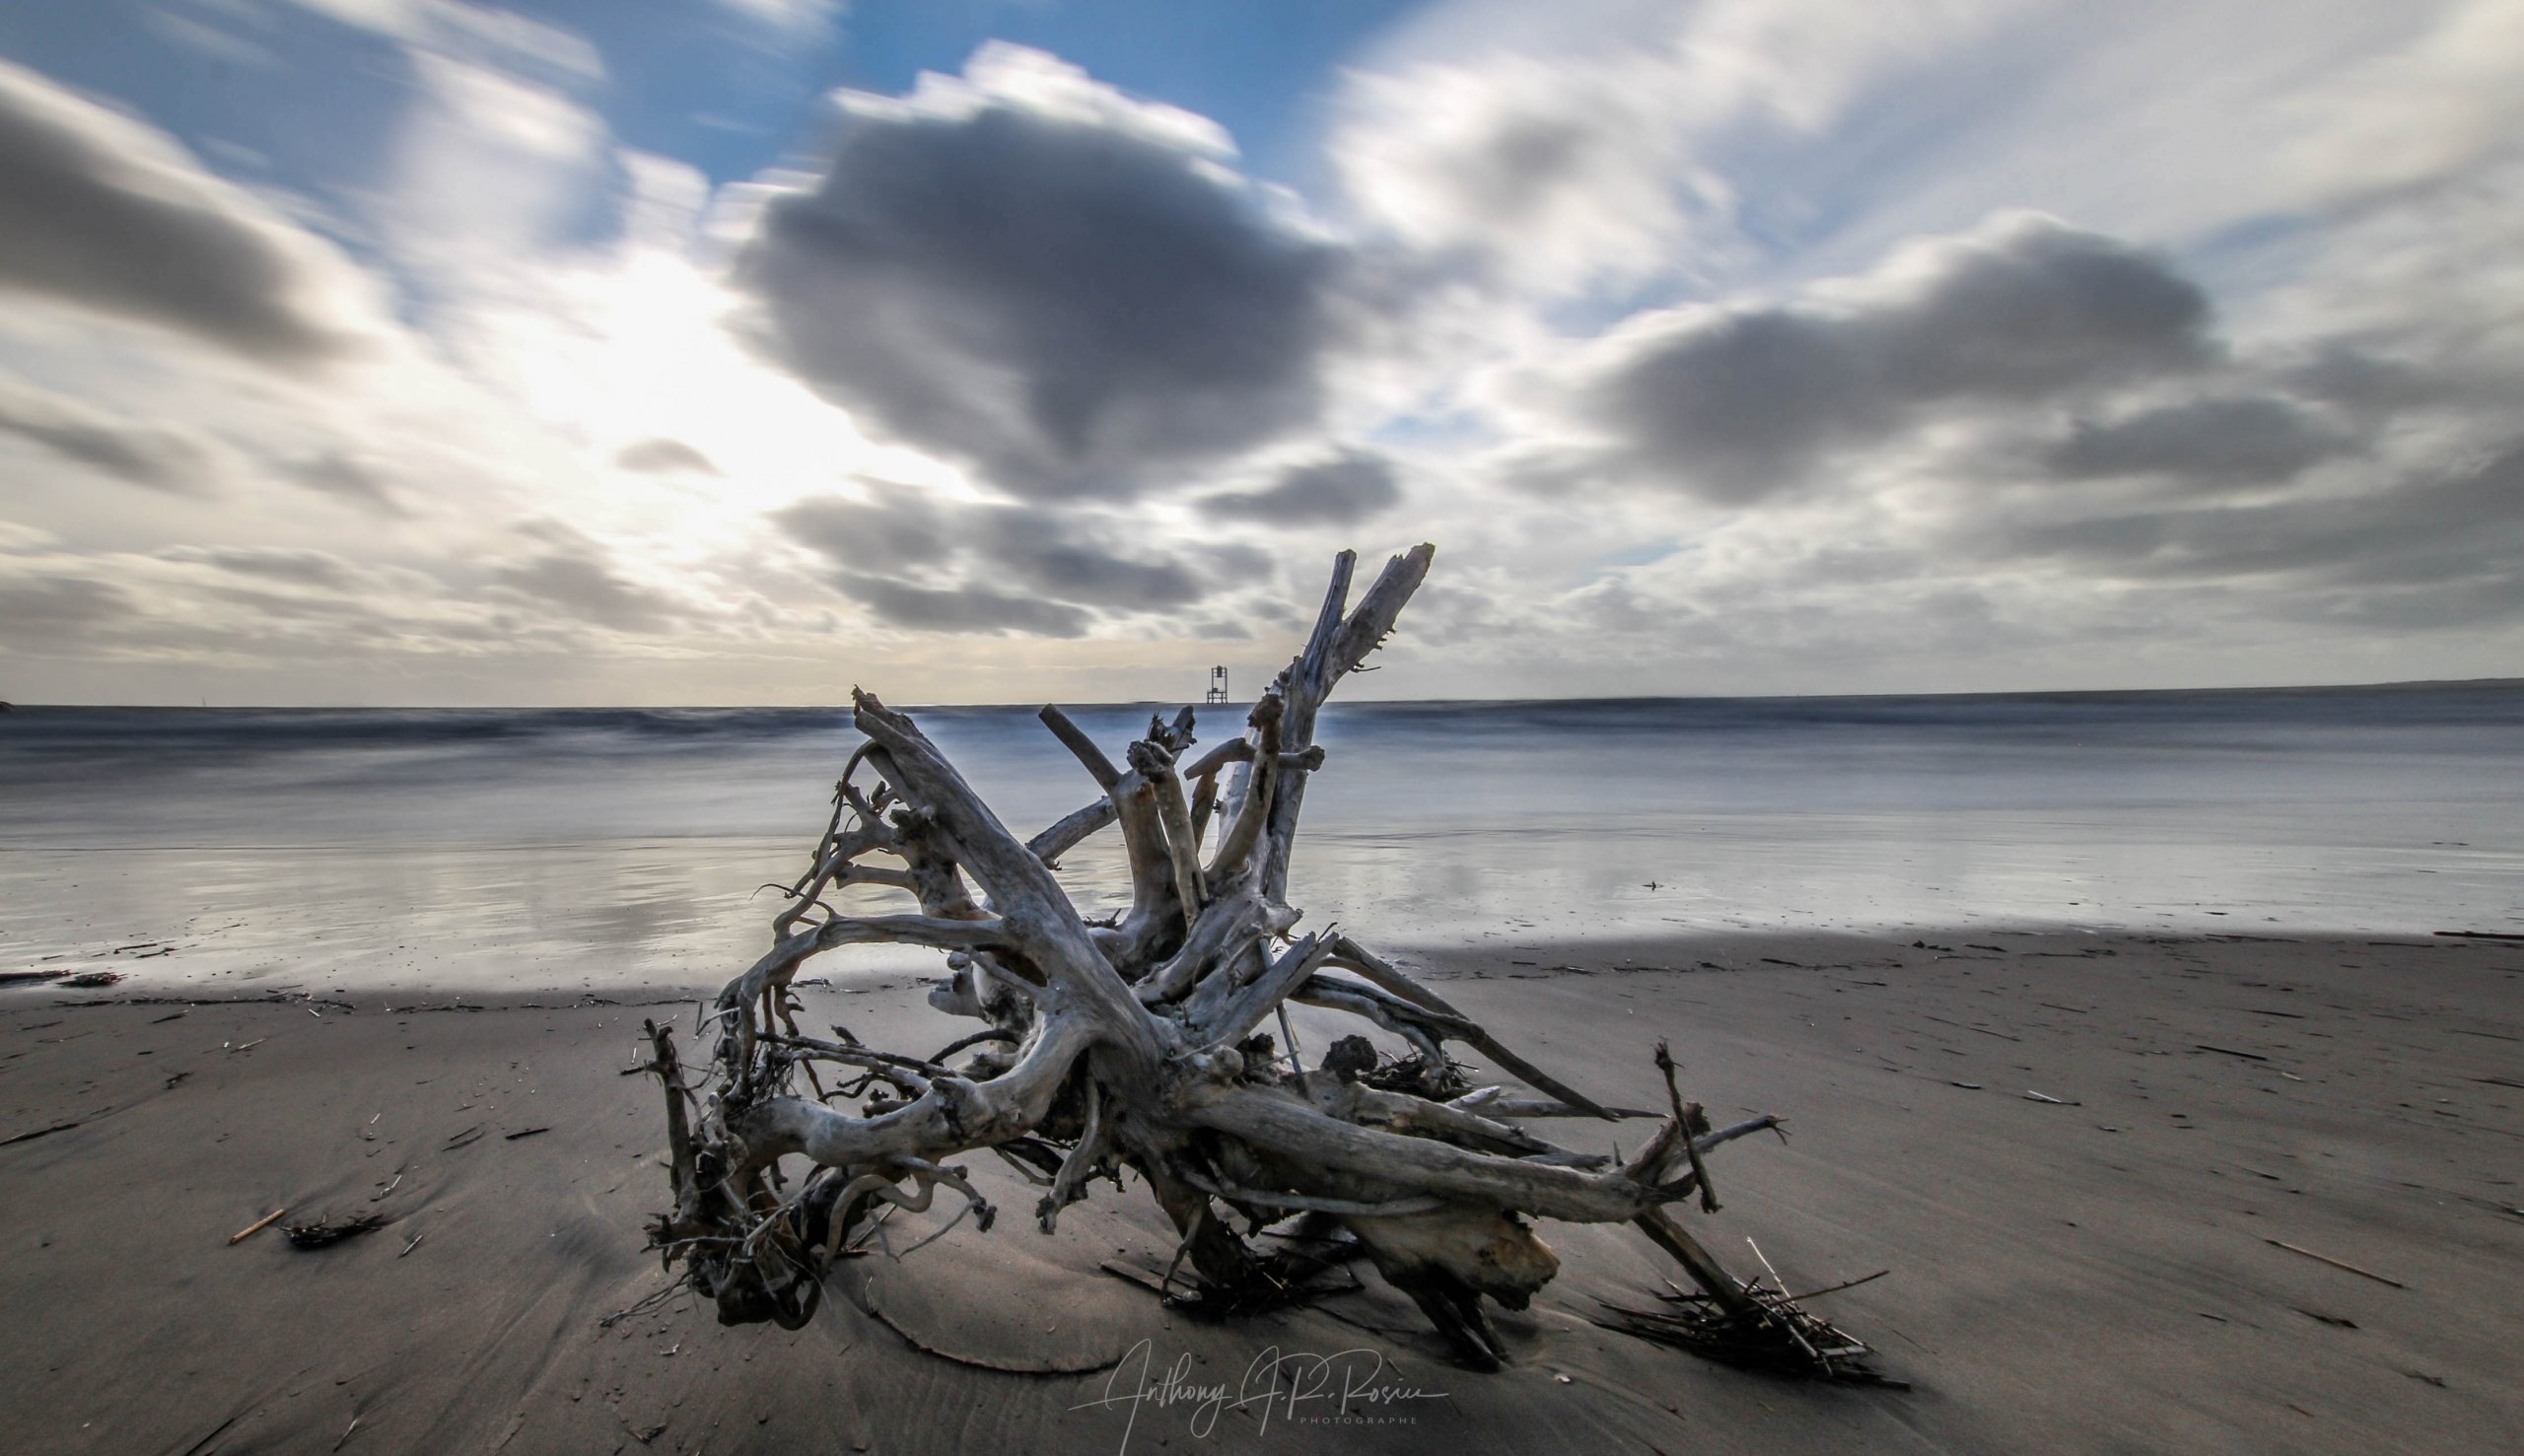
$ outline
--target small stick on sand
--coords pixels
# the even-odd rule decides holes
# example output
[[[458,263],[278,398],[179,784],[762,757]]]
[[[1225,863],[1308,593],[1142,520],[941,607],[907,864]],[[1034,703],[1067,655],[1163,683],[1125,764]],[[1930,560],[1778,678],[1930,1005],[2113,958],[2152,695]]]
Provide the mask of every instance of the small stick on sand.
[[[1788,1296],[1792,1301],[1799,1302],[1858,1286],[1889,1275],[1890,1270],[1880,1270],[1872,1274],[1805,1293]]]
[[[2339,1269],[2384,1283],[2393,1287],[2407,1289],[2407,1285],[2399,1282],[2338,1259],[2269,1237],[2265,1242]]]
[[[284,1206],[235,1234],[227,1242],[232,1246],[269,1226],[286,1213],[289,1210]]]

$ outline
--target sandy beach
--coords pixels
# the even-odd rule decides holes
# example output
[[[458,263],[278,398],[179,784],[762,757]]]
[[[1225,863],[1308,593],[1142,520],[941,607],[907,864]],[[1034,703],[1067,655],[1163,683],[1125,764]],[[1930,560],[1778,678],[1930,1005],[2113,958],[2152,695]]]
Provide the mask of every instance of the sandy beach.
[[[1671,1038],[1692,1096],[1788,1118],[1792,1141],[1741,1143],[1716,1161],[1722,1213],[1688,1215],[1720,1257],[1751,1271],[1758,1251],[1800,1290],[1891,1272],[1818,1303],[1912,1390],[1822,1388],[1738,1373],[1590,1324],[1601,1300],[1648,1302],[1664,1271],[1631,1231],[1546,1224],[1565,1271],[1525,1314],[1501,1317],[1512,1363],[1489,1376],[1454,1367],[1408,1303],[1375,1281],[1305,1311],[1213,1324],[1170,1312],[1101,1264],[1162,1266],[1173,1240],[1147,1199],[1101,1190],[1047,1240],[1020,1217],[857,1265],[860,1302],[832,1298],[807,1329],[723,1328],[685,1297],[603,1327],[663,1283],[639,1225],[666,1198],[654,1084],[625,1075],[641,1017],[689,1015],[683,992],[477,996],[378,992],[202,1004],[39,988],[0,991],[0,1219],[16,1318],[0,1338],[0,1449],[48,1452],[968,1450],[2419,1451],[2505,1449],[2524,1426],[2514,1271],[2524,1248],[2524,1021],[2515,1011],[2524,945],[2491,940],[2005,934],[1979,927],[1947,936],[1727,936],[1438,950],[1408,958],[1533,1058],[1605,1100],[1649,1096],[1653,1039]],[[881,1042],[922,1043],[940,1028],[911,961],[806,993],[812,1013]],[[379,1213],[392,1221],[368,1237],[302,1252],[271,1227],[231,1246],[230,1236],[284,1206],[286,1218]],[[996,1203],[1030,1204],[991,1158],[964,1159]],[[1593,1146],[1645,1133],[1559,1123],[1555,1131]],[[900,1250],[936,1221],[916,1218],[888,1235]]]

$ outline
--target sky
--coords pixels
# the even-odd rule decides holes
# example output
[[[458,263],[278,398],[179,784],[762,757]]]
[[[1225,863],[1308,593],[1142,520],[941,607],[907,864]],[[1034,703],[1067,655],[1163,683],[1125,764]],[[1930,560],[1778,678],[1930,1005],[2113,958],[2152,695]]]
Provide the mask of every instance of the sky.
[[[1181,700],[1223,662],[1248,692],[1288,660],[1336,553],[1437,544],[1437,567],[1362,697],[1480,698],[2180,687],[2517,676],[2524,652],[2524,2],[2112,4],[2057,0],[21,0],[0,6],[0,697],[23,702],[403,705],[834,704],[856,683],[900,702]]]

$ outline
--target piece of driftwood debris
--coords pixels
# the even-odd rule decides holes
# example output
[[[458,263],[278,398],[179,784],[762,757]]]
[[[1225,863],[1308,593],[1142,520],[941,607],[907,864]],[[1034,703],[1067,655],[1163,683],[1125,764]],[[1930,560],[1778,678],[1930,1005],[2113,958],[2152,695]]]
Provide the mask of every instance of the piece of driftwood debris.
[[[1864,1348],[1731,1276],[1667,1210],[1709,1189],[1708,1155],[1777,1117],[1713,1130],[1673,1081],[1654,1135],[1626,1159],[1560,1145],[1529,1130],[1534,1118],[1626,1116],[1525,1059],[1482,1021],[1335,926],[1307,930],[1292,872],[1302,803],[1329,770],[1314,734],[1322,705],[1385,639],[1431,566],[1428,545],[1394,558],[1354,601],[1355,556],[1343,552],[1305,644],[1225,742],[1196,753],[1193,710],[1157,718],[1117,754],[1053,706],[1039,718],[1092,783],[1093,798],[1029,839],[1013,834],[911,717],[854,690],[852,722],[863,738],[833,781],[827,825],[783,895],[762,953],[702,1008],[703,1048],[687,1065],[669,1028],[648,1022],[644,1054],[664,1092],[668,1208],[650,1223],[651,1247],[726,1322],[801,1326],[813,1316],[836,1261],[859,1256],[892,1211],[925,1211],[943,1194],[983,1232],[999,1213],[954,1158],[985,1151],[1017,1167],[1042,1191],[1030,1221],[1045,1234],[1098,1183],[1147,1188],[1181,1238],[1159,1288],[1171,1299],[1226,1313],[1289,1302],[1330,1264],[1363,1258],[1417,1305],[1468,1366],[1495,1368],[1509,1352],[1484,1303],[1521,1310],[1560,1268],[1535,1222],[1629,1223],[1681,1264],[1719,1318],[1685,1347],[1762,1366],[1847,1379]],[[927,948],[945,959],[930,1006],[985,1027],[927,1057],[801,1027],[801,969],[822,952],[869,943]],[[1102,920],[1083,918],[1054,872],[1062,857],[1106,828],[1117,830],[1129,907]],[[1359,1034],[1289,1046],[1292,1004],[1350,1018]],[[899,914],[846,914],[839,906],[889,892],[905,902]],[[1466,1075],[1474,1062],[1532,1094],[1510,1097]]]
[[[16,1135],[0,1140],[0,1146],[8,1146],[31,1142],[84,1126],[87,1119],[80,1119],[53,1124],[46,1127]]]
[[[259,1219],[230,1237],[228,1243],[232,1246],[271,1225],[288,1212],[288,1208],[284,1206]]]
[[[380,1214],[362,1214],[337,1221],[322,1217],[304,1224],[284,1225],[282,1230],[292,1247],[300,1249],[321,1248],[372,1232],[386,1225],[390,1220]]]
[[[61,977],[53,983],[57,987],[67,989],[92,989],[111,986],[126,978],[123,973],[104,970],[97,970]]]
[[[1802,1295],[1791,1296],[1756,1281],[1744,1286],[1746,1301],[1733,1310],[1719,1308],[1706,1293],[1674,1289],[1658,1296],[1659,1307],[1643,1309],[1598,1301],[1603,1312],[1588,1319],[1598,1326],[1646,1340],[1672,1345],[1729,1365],[1805,1378],[1908,1390],[1909,1382],[1884,1375],[1867,1364],[1868,1349],[1801,1306],[1800,1302],[1882,1278],[1882,1272]]]
[[[2396,1288],[2408,1288],[2405,1283],[2339,1259],[2274,1238],[2266,1238],[2265,1242],[2284,1250]]]
[[[242,1419],[245,1413],[241,1412],[225,1420],[182,1452],[180,1456],[199,1456],[215,1441]]]

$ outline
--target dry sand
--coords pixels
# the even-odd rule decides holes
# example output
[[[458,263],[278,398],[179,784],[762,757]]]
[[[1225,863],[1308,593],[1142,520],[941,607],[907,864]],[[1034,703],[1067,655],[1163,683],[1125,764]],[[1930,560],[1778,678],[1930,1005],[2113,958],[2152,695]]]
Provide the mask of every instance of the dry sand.
[[[598,1322],[660,1284],[638,1225],[665,1198],[659,1107],[650,1081],[623,1075],[642,1007],[596,1005],[395,1011],[421,995],[258,1005],[105,1005],[96,993],[0,991],[0,1270],[12,1314],[0,1339],[0,1449],[8,1452],[1264,1450],[2489,1452],[2524,1447],[2524,945],[2478,941],[2181,939],[1976,932],[1905,941],[1776,936],[1428,954],[1419,963],[1527,1054],[1605,1099],[1653,1099],[1652,1039],[1672,1038],[1692,1096],[1789,1117],[1792,1143],[1745,1142],[1716,1159],[1723,1213],[1685,1215],[1725,1260],[1754,1269],[1745,1234],[1800,1288],[1892,1271],[1817,1307],[1877,1348],[1910,1392],[1798,1386],[1722,1369],[1587,1324],[1597,1296],[1643,1302],[1665,1271],[1629,1231],[1547,1225],[1566,1266],[1528,1314],[1501,1318],[1515,1362],[1493,1376],[1453,1368],[1408,1305],[1376,1283],[1307,1311],[1218,1326],[1171,1314],[1097,1264],[1118,1256],[1161,1265],[1171,1243],[1148,1200],[1100,1189],[1045,1240],[1013,1178],[988,1181],[1008,1215],[987,1235],[967,1225],[902,1261],[862,1261],[881,1323],[836,1299],[803,1332],[722,1328],[686,1298],[604,1330]],[[924,1046],[952,1034],[901,973],[809,993],[812,1009],[871,1038]],[[270,1228],[231,1247],[228,1236],[284,1204],[299,1216],[380,1212],[395,1221],[369,1237],[302,1253]],[[1332,1380],[1308,1399],[1231,1404],[1266,1351]],[[1007,1374],[919,1353],[905,1336],[980,1359],[1067,1370]],[[1182,1387],[1131,1403],[1181,1360],[1191,1386],[1227,1386],[1225,1410]],[[1338,1409],[1343,1385],[1421,1397]],[[2273,1239],[2358,1266],[2391,1284],[2287,1250]],[[1552,1124],[1572,1138],[1646,1131]]]

